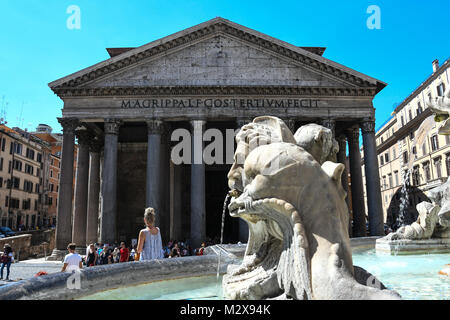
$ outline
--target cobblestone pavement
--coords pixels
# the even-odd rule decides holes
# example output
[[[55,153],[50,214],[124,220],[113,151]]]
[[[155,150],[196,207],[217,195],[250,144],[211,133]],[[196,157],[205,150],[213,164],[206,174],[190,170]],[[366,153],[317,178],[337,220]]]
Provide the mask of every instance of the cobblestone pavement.
[[[30,259],[11,264],[10,273],[10,281],[0,280],[0,286],[17,281],[30,278],[40,271],[44,271],[48,273],[53,273],[60,272],[62,266],[62,262],[46,261],[43,259]],[[3,277],[6,278],[6,266],[3,273]]]

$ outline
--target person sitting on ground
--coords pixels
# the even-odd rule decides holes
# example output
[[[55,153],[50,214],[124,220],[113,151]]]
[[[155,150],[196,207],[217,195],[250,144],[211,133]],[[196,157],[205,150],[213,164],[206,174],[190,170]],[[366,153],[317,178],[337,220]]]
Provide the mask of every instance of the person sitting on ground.
[[[10,269],[11,263],[15,262],[14,261],[13,251],[10,245],[9,244],[5,244],[4,246],[4,250],[1,256],[0,257],[1,261],[0,280],[3,280],[3,274],[4,268],[6,265],[7,270],[6,281],[9,281]]]
[[[120,257],[120,258],[119,262],[128,262],[129,260],[129,250],[126,246],[125,242],[121,242]]]
[[[96,265],[98,257],[97,250],[96,252],[94,244],[90,244],[88,247],[88,251],[86,257],[86,263],[87,267],[91,267]]]
[[[75,251],[76,247],[76,243],[70,243],[67,248],[69,252],[70,253],[65,256],[63,266],[61,270],[61,272],[72,272],[73,270],[77,270],[82,269],[82,260],[81,256],[77,253]]]

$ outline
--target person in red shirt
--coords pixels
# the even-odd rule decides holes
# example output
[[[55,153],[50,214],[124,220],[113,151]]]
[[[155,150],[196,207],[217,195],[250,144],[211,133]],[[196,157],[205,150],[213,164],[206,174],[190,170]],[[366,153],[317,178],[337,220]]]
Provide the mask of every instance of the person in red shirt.
[[[119,263],[120,262],[128,262],[129,260],[129,250],[126,246],[124,242],[121,242],[120,257]]]

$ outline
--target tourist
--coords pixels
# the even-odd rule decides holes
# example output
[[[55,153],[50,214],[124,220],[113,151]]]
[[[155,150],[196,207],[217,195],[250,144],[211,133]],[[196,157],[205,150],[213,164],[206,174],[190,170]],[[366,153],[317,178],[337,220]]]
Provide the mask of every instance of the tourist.
[[[135,244],[132,249],[130,253],[130,257],[129,261],[135,261],[135,257],[137,252],[136,253],[137,248],[137,244]]]
[[[162,241],[160,232],[159,228],[154,225],[155,221],[155,216],[156,214],[154,208],[146,208],[144,216],[144,223],[146,224],[146,228],[141,230],[139,234],[138,242],[137,251],[140,255],[140,260],[163,259]]]
[[[202,241],[201,246],[197,251],[197,255],[203,255],[205,246],[206,246],[205,242],[203,242]]]
[[[118,247],[115,247],[113,251],[112,249],[111,258],[111,262],[114,263],[118,263],[120,258],[120,251]]]
[[[61,270],[61,272],[65,272],[67,269],[67,272],[72,272],[72,270],[77,270],[82,269],[82,260],[81,256],[77,253],[75,251],[76,247],[76,243],[70,243],[67,248],[69,252],[70,253],[65,256],[63,266]]]
[[[105,244],[99,256],[99,264],[102,265],[109,264],[112,262],[111,259],[111,253],[107,244]]]
[[[120,257],[119,263],[120,262],[128,262],[129,260],[129,249],[126,247],[125,242],[121,242]]]
[[[177,257],[181,257],[180,248],[179,250],[178,244],[179,243],[175,242],[173,247],[171,251],[171,253],[169,257],[172,258]]]
[[[1,256],[1,263],[0,280],[3,280],[3,274],[4,268],[6,265],[7,270],[6,281],[9,281],[10,270],[10,266],[12,262],[14,262],[13,250],[9,244],[5,244],[4,246],[4,250]]]
[[[164,248],[164,257],[167,258],[170,256],[171,252],[171,247],[167,246]]]
[[[91,267],[96,265],[98,257],[98,255],[95,249],[95,248],[94,244],[90,244],[88,248],[88,251],[86,257],[86,263],[87,267]]]

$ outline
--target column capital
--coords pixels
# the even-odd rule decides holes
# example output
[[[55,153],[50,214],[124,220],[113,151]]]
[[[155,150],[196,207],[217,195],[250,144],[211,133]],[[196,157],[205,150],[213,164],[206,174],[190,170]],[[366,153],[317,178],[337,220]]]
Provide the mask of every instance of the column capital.
[[[332,119],[323,119],[325,120],[321,120],[320,123],[323,126],[329,129],[333,132],[335,131],[336,121]]]
[[[91,132],[85,129],[75,130],[75,134],[78,140],[78,144],[81,145],[89,145],[94,136]]]
[[[75,130],[78,126],[80,122],[79,121],[77,118],[57,118],[58,121],[61,125],[63,129],[63,133],[75,134]]]
[[[89,143],[89,151],[93,153],[100,153],[101,150],[103,146],[103,141],[101,139],[97,138],[98,139],[91,139],[91,141]]]
[[[375,131],[375,121],[372,119],[363,119],[361,123],[361,127],[362,133],[374,133]]]
[[[118,119],[113,119],[109,118],[111,119],[105,119],[104,122],[104,133],[107,134],[111,134],[118,135],[120,126],[122,123],[122,121]]]
[[[150,134],[157,134],[161,135],[163,133],[164,127],[164,123],[162,120],[158,119],[148,119],[146,120],[148,132]]]
[[[352,126],[354,127],[347,128],[345,131],[349,144],[352,143],[356,142],[359,143],[359,127],[357,126]]]
[[[206,120],[202,119],[194,119],[190,120],[191,129],[195,130],[198,130],[203,129],[204,125],[206,124]]]

